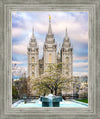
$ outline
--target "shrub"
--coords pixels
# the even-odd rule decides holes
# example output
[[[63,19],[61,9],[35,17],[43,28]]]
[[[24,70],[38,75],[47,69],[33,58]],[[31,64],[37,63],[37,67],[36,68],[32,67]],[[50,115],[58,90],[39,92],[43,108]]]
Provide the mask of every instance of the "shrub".
[[[15,86],[12,86],[12,96],[15,100],[18,96],[18,91]]]
[[[83,92],[79,93],[79,98],[88,98],[88,91],[81,91]]]

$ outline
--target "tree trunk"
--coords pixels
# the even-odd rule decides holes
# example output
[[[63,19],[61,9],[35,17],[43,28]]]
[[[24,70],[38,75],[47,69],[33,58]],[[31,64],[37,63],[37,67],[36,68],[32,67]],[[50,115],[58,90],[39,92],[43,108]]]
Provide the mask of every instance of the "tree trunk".
[[[44,92],[43,96],[47,95],[45,94]]]
[[[55,89],[55,95],[57,95],[57,89]]]
[[[53,90],[51,90],[51,94],[53,94]]]

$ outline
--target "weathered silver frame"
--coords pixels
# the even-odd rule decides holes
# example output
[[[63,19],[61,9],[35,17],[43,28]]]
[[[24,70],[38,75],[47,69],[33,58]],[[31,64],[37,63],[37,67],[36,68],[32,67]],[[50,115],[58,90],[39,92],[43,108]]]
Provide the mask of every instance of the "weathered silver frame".
[[[100,78],[100,62],[99,64],[100,58],[100,54],[99,56],[100,50],[100,22],[100,14],[99,16],[100,8],[100,1],[98,0],[70,0],[72,1],[66,0],[17,0],[0,0],[0,119],[12,119],[12,118],[16,119],[20,119],[24,118],[29,119],[76,119],[100,119],[100,86],[99,88],[100,81],[99,76]],[[89,107],[87,108],[36,108],[12,108],[11,105],[12,101],[11,100],[12,95],[11,92],[11,84],[12,84],[11,80],[12,80],[11,74],[12,64],[11,66],[12,55],[11,30],[11,22],[12,24],[11,17],[11,12],[14,11],[87,11],[89,14],[89,56],[89,85]]]

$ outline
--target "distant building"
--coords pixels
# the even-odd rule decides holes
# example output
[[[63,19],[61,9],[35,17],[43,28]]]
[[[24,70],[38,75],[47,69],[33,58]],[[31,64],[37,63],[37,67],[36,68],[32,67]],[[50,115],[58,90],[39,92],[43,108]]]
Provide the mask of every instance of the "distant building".
[[[80,76],[74,76],[73,78],[74,82],[73,87],[73,94],[75,95],[72,95],[76,98],[87,98],[88,94],[88,77],[87,76],[83,76],[79,77]]]

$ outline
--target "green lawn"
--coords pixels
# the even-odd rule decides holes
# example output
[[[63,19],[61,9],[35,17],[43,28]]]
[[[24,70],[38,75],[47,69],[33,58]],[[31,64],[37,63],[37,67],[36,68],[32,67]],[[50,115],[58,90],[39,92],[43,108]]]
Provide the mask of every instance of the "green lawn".
[[[83,103],[88,103],[88,99],[76,99],[76,101],[85,102]]]

